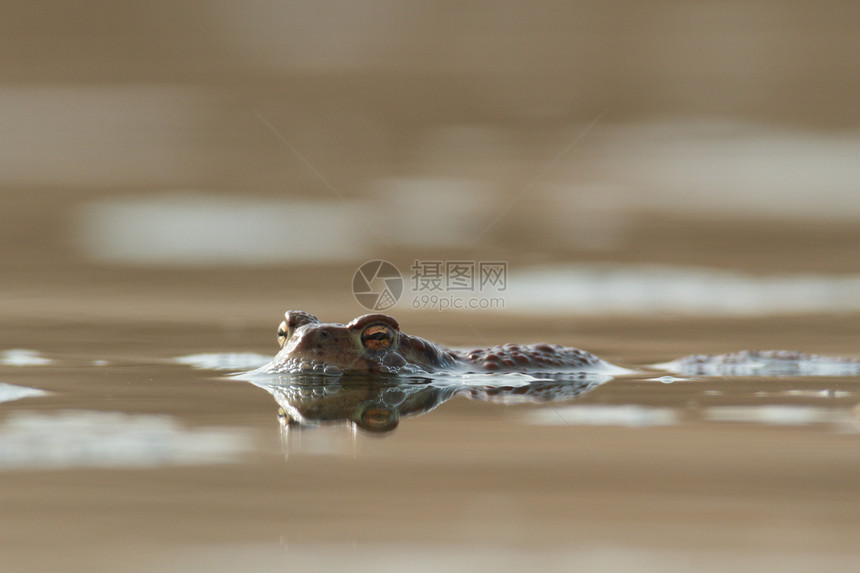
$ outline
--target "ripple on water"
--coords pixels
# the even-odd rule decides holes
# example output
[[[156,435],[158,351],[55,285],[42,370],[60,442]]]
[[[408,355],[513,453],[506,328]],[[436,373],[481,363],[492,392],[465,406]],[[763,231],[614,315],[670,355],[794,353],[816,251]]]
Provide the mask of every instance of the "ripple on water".
[[[575,405],[571,406],[544,408],[527,413],[529,423],[540,425],[580,425],[619,426],[637,428],[646,427],[669,426],[678,424],[678,416],[675,410],[670,408],[659,408],[634,405]]]
[[[209,464],[239,461],[242,454],[253,449],[253,442],[247,434],[239,431],[216,428],[185,429],[168,416],[144,415],[131,415],[113,412],[67,410],[48,413],[26,412],[13,412],[0,425],[0,471],[25,468],[56,469],[79,467],[127,468]]]
[[[39,366],[51,364],[53,361],[40,355],[38,351],[26,349],[10,349],[0,352],[0,364],[11,366]]]
[[[765,405],[761,406],[719,406],[704,408],[703,415],[706,420],[716,422],[754,423],[767,425],[788,426],[803,426],[815,424],[830,424],[850,431],[860,429],[860,424],[850,410],[845,409],[792,405]]]
[[[586,315],[650,316],[671,313],[698,316],[757,316],[784,313],[844,312],[860,310],[860,275],[793,274],[760,276],[740,272],[708,268],[642,264],[578,264],[569,266],[535,267],[511,271],[504,297],[506,310],[534,314],[572,313]]]
[[[30,397],[42,396],[48,394],[45,391],[38,389],[14,385],[0,382],[0,402],[8,402]]]
[[[270,356],[254,353],[201,353],[173,358],[175,362],[200,369],[223,370],[231,370],[236,371],[256,369],[264,365],[271,360]]]

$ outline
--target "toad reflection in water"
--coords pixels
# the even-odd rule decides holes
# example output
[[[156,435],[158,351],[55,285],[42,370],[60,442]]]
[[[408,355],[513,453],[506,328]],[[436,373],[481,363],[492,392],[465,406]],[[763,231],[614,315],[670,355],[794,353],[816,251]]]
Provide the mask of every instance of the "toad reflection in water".
[[[513,374],[492,377],[485,375],[424,378],[418,377],[384,377],[359,376],[333,379],[327,376],[301,375],[279,375],[276,380],[251,380],[254,384],[271,393],[280,406],[279,416],[286,429],[292,426],[350,425],[372,433],[385,433],[395,429],[402,417],[422,415],[457,395],[473,400],[512,403],[522,402],[541,403],[569,400],[586,392],[611,379],[608,375],[592,373],[566,373],[544,378]]]

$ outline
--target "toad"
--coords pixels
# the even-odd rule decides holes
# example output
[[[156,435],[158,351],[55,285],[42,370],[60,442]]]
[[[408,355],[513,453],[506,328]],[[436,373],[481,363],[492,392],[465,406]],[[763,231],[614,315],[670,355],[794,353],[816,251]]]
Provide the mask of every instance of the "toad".
[[[278,328],[278,341],[282,349],[264,369],[271,373],[340,375],[346,373],[377,374],[405,374],[451,372],[463,373],[474,372],[558,372],[581,371],[586,372],[623,373],[628,371],[611,364],[586,351],[569,347],[541,343],[524,345],[511,343],[492,347],[463,350],[445,347],[416,336],[401,332],[398,322],[393,317],[383,314],[367,314],[356,318],[347,324],[323,323],[317,317],[302,311],[289,310],[285,314],[285,319]]]

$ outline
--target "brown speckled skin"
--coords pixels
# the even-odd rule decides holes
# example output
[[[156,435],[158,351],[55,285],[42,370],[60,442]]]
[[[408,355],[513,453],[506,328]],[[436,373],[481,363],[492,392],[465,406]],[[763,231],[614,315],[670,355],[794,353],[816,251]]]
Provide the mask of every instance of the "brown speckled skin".
[[[594,355],[582,350],[558,345],[540,344],[522,345],[509,343],[488,348],[471,350],[463,355],[463,359],[485,371],[529,371],[533,370],[544,371],[560,370],[600,365],[600,360]]]
[[[384,314],[369,314],[361,316],[346,324],[321,323],[315,316],[301,311],[286,311],[285,316],[286,334],[283,348],[275,358],[273,371],[284,371],[302,364],[322,364],[348,372],[373,373],[394,373],[419,369],[426,372],[449,371],[470,372],[500,372],[559,371],[590,368],[604,363],[595,356],[582,350],[556,345],[541,344],[525,345],[509,344],[465,352],[440,346],[419,337],[402,333],[396,320]],[[394,339],[388,348],[376,351],[369,350],[362,342],[361,335],[366,328],[380,324],[390,327],[394,334]]]

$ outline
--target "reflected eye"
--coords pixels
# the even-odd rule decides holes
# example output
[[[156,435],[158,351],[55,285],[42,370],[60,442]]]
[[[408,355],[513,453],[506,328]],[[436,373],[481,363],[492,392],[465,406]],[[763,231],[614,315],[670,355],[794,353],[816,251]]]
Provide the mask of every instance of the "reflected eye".
[[[280,348],[281,346],[282,348],[289,337],[290,333],[286,321],[284,321],[278,326],[277,337]]]
[[[371,325],[364,330],[361,335],[362,344],[368,349],[374,351],[389,348],[393,342],[394,338],[394,332],[390,327],[383,325]]]

